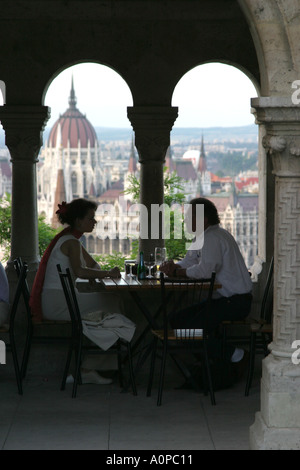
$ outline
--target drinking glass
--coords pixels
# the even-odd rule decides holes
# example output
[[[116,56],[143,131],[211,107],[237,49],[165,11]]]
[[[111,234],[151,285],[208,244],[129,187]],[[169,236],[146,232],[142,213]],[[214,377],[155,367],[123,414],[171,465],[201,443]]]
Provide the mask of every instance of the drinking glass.
[[[148,271],[149,271],[147,276],[145,277],[148,279],[154,279],[154,276],[152,276],[151,271],[151,270],[155,265],[155,258],[153,253],[151,253],[148,261],[145,261],[145,265],[148,267]]]
[[[132,272],[132,269],[135,264],[135,260],[125,260],[125,275],[127,275],[131,278],[135,277],[134,276]],[[127,274],[126,266],[129,266],[129,274]]]
[[[155,264],[157,268],[157,274],[159,271],[159,267],[166,259],[166,248],[160,247],[156,247],[155,250]]]

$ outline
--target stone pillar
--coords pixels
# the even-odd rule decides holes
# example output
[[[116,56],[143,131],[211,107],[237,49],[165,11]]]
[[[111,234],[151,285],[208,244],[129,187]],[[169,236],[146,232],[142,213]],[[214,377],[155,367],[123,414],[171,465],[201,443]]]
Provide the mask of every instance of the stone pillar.
[[[140,204],[146,208],[147,215],[140,218],[140,250],[144,251],[146,259],[156,246],[164,246],[164,242],[160,225],[158,232],[158,238],[154,238],[153,231],[156,224],[151,218],[151,206],[155,204],[159,206],[163,204],[164,198],[163,169],[166,153],[170,143],[170,133],[173,125],[178,115],[178,107],[128,107],[128,117],[131,123],[135,133],[135,145],[138,151],[141,166],[140,177]]]
[[[39,264],[38,235],[37,195],[36,180],[36,164],[39,151],[42,144],[42,132],[47,121],[50,115],[50,108],[43,106],[15,106],[4,105],[0,110],[0,120],[5,132],[5,142],[10,152],[12,164],[12,215],[11,238],[11,255],[7,265],[7,270],[8,278],[13,270],[13,261],[17,256],[21,256],[24,260],[28,262],[29,270],[35,272]]]
[[[285,450],[300,449],[300,361],[300,312],[300,166],[300,108],[292,105],[290,98],[253,98],[252,105],[256,111],[257,122],[265,125],[266,131],[263,141],[268,156],[272,161],[275,178],[275,197],[274,258],[275,262],[274,285],[273,341],[270,345],[270,354],[263,362],[261,386],[261,410],[256,415],[254,424],[250,428],[250,449],[263,449]],[[296,344],[299,340],[298,355]]]

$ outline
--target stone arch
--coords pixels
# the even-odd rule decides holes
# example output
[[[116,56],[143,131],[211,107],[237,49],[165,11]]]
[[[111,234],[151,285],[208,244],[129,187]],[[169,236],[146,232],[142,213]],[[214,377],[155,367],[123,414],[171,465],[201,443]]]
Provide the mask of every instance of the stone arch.
[[[206,61],[197,63],[183,74],[177,81],[174,87],[172,94],[172,100],[173,98],[175,89],[183,77],[196,68],[203,66],[201,65],[214,64],[221,64],[231,66],[243,73],[252,83],[255,88],[256,92],[259,97],[261,93],[261,89],[260,84],[255,76],[247,69],[242,65],[233,61],[217,60],[208,60]]]
[[[51,74],[46,83],[42,94],[42,104],[46,103],[45,102],[46,95],[51,85],[54,81],[55,79],[59,77],[59,75],[67,70],[71,67],[87,63],[95,65],[103,66],[105,67],[116,74],[126,85],[132,96],[132,91],[129,85],[120,72],[114,67],[100,62],[83,60],[79,60],[71,63],[67,64],[62,67],[60,67]],[[127,104],[130,105],[130,103]]]
[[[285,96],[290,93],[291,84],[299,75],[299,61],[297,57],[297,46],[300,40],[300,21],[297,3],[286,5],[282,2],[275,2],[271,0],[267,0],[262,3],[258,0],[238,0],[241,9],[248,23],[256,50],[260,68],[261,86],[262,96],[277,95],[281,95]]]

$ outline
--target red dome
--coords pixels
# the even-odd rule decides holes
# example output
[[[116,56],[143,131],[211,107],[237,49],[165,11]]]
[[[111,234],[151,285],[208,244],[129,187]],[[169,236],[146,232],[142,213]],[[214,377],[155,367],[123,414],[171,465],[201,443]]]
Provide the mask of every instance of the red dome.
[[[69,101],[69,108],[59,118],[54,124],[50,132],[48,140],[48,146],[56,147],[57,143],[57,137],[60,141],[59,132],[61,133],[61,144],[65,149],[68,145],[68,140],[69,142],[70,148],[77,148],[80,140],[80,146],[86,149],[90,140],[90,146],[94,147],[97,140],[97,136],[93,126],[83,114],[76,108],[76,100],[73,85],[73,79]]]

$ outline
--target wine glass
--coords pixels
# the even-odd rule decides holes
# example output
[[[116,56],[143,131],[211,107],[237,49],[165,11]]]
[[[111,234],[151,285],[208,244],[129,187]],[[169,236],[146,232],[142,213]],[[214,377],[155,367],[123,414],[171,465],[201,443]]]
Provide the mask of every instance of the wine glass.
[[[149,257],[149,260],[145,262],[145,264],[148,268],[148,275],[145,277],[148,279],[152,279],[155,277],[151,275],[151,270],[155,265],[155,258],[153,253],[151,253]]]
[[[166,259],[166,248],[160,247],[156,247],[155,250],[155,264],[157,268],[157,272],[159,272],[159,267]]]

